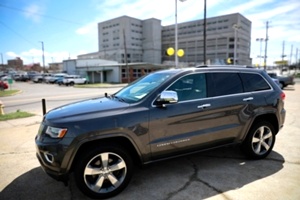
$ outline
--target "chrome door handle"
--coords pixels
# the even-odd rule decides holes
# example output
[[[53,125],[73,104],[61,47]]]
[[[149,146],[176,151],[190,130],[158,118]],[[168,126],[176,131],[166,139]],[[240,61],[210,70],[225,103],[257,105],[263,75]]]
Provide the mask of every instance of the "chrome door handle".
[[[202,104],[204,105],[197,106],[197,108],[202,109],[206,108],[211,106],[211,104]]]
[[[255,98],[251,97],[247,97],[249,98],[244,98],[243,101],[251,101]]]

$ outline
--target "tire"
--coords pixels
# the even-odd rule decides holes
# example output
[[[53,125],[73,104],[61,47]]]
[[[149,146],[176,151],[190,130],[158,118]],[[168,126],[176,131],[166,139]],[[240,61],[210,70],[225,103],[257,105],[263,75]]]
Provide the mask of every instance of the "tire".
[[[284,89],[284,84],[281,82],[280,81],[279,86],[281,89]]]
[[[74,86],[74,82],[70,82],[69,84],[70,86]]]
[[[272,124],[266,121],[262,121],[253,125],[248,133],[248,134],[245,140],[242,145],[242,149],[246,155],[250,158],[255,159],[261,159],[267,157],[272,150],[275,143],[276,136],[275,135],[275,130]]]
[[[130,156],[125,149],[117,146],[111,145],[102,145],[97,147],[91,148],[80,155],[79,161],[76,165],[74,172],[75,181],[79,189],[86,195],[91,198],[99,199],[103,199],[112,197],[118,194],[125,189],[129,182],[132,176],[133,168],[132,160]],[[96,187],[96,183],[101,186]],[[115,182],[114,184],[111,182]]]

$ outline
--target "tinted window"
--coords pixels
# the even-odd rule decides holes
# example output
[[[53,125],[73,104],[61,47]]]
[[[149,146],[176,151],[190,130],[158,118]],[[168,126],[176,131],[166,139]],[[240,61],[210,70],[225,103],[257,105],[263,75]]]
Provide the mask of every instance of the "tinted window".
[[[198,99],[207,97],[206,88],[206,78],[205,74],[191,74],[193,75],[188,75],[183,77],[179,79],[166,90],[172,90],[177,92],[178,97],[178,101],[181,101]]]
[[[245,90],[245,92],[249,92],[256,91],[266,90],[270,89],[270,87],[269,85],[261,75],[257,74],[242,73],[240,74],[243,81],[244,86]]]
[[[208,83],[211,93],[210,91],[211,96],[218,96],[234,94],[241,93],[243,92],[243,89],[241,80],[238,74],[239,73],[212,73],[210,76],[210,80]]]

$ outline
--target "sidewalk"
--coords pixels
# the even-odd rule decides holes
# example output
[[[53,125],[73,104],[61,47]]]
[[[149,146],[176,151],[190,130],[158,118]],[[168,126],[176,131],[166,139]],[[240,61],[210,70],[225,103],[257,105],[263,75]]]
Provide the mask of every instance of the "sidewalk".
[[[22,126],[27,126],[41,123],[42,119],[42,116],[40,115],[35,115],[35,116],[24,118],[16,119],[12,120],[0,121],[0,133],[2,128],[12,128]]]

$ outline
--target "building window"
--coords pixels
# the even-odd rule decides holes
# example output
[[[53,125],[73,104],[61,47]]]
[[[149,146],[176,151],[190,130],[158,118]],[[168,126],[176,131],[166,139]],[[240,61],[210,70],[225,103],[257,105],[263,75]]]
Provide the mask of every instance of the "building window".
[[[234,44],[230,44],[229,47],[229,49],[233,49],[234,48]]]
[[[127,70],[126,69],[122,69],[122,78],[126,78],[127,76]]]
[[[133,76],[134,78],[138,78],[142,76],[141,71],[141,69],[133,69]]]

